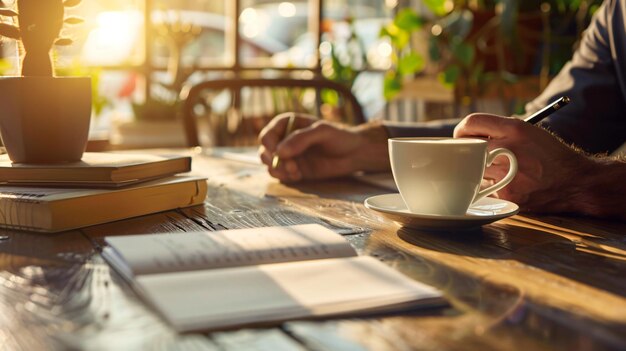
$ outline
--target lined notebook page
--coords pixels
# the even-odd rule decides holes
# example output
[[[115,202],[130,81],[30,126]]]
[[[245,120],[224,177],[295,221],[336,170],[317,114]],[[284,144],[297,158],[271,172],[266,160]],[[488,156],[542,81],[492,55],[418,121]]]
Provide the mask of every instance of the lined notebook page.
[[[319,225],[308,224],[285,227],[272,227],[229,230],[214,232],[198,232],[179,234],[136,235],[106,238],[107,243],[112,247],[113,252],[108,251],[108,255],[114,255],[115,264],[120,268],[135,275],[185,271],[226,267],[232,267],[327,258],[356,256],[356,252],[342,236]],[[122,263],[128,267],[119,267]]]

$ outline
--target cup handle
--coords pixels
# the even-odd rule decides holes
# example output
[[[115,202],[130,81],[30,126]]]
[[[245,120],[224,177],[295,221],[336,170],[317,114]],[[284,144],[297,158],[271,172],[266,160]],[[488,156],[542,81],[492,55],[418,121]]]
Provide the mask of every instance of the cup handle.
[[[501,189],[510,183],[513,179],[517,172],[518,168],[517,160],[514,154],[510,150],[503,148],[499,148],[493,150],[488,153],[486,163],[486,167],[490,166],[496,157],[501,156],[505,156],[509,159],[510,163],[509,170],[507,174],[502,180],[497,183],[478,192],[473,201],[474,202],[497,191]]]

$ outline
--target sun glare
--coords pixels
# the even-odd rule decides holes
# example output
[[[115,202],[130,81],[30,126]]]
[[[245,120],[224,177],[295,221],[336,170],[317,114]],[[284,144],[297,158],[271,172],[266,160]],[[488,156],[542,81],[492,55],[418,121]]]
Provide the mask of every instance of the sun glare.
[[[269,24],[270,19],[266,13],[258,11],[252,8],[245,8],[241,13],[239,19],[243,35],[248,38],[254,38],[258,36],[266,29]]]
[[[125,63],[131,58],[137,42],[143,19],[140,13],[136,11],[114,11],[100,13],[97,17],[97,27],[89,33],[87,40],[83,48],[82,59],[86,64],[95,65],[112,65]]]
[[[289,2],[283,2],[279,4],[278,9],[279,14],[283,17],[291,17],[295,16],[297,11],[296,7],[293,3]]]

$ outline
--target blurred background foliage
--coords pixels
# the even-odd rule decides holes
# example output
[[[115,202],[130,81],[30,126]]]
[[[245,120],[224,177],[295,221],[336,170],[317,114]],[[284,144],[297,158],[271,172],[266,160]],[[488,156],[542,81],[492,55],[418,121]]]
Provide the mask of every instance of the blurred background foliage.
[[[487,84],[513,84],[520,77],[534,75],[540,77],[542,89],[552,75],[556,74],[570,57],[593,14],[601,4],[602,0],[502,0],[480,1],[423,0],[426,11],[417,11],[411,6],[405,7],[399,6],[395,17],[380,32],[381,37],[388,38],[393,48],[392,59],[393,68],[386,73],[384,84],[385,99],[391,99],[402,90],[404,81],[419,74],[436,74],[440,82],[454,89],[463,103],[471,105],[483,92]],[[427,42],[426,50],[419,51],[420,43]]]

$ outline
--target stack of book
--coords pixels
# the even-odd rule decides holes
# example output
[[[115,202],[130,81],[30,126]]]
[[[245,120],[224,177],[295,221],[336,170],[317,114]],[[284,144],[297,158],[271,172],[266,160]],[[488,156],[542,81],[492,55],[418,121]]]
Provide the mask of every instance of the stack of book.
[[[201,204],[205,200],[207,189],[206,179],[192,176],[177,175],[191,170],[191,158],[182,156],[161,156],[142,154],[108,153],[85,153],[81,162],[60,164],[16,164],[11,162],[6,155],[0,156],[0,227],[14,229],[44,232],[58,232],[152,213]]]

